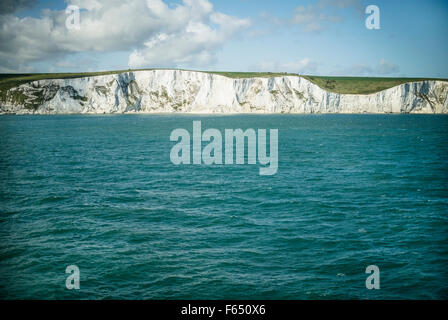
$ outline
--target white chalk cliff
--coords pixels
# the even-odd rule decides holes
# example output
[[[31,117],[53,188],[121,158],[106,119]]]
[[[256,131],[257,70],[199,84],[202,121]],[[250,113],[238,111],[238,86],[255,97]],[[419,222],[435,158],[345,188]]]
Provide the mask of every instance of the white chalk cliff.
[[[100,76],[66,79],[53,79],[33,81],[8,90],[5,100],[0,102],[0,113],[31,114],[53,114],[86,113],[98,114],[109,113],[171,113],[175,112],[190,113],[448,113],[448,82],[440,81],[427,81],[407,83],[373,94],[363,95],[339,94],[326,91],[302,77],[292,76],[235,79],[209,73],[175,70],[154,70],[150,71],[139,71]]]

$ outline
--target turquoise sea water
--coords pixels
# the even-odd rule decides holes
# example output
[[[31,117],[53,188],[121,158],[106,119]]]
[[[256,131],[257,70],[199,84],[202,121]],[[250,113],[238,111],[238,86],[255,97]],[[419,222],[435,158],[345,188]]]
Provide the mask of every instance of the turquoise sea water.
[[[257,115],[220,116],[150,115],[73,116],[1,116],[0,124],[0,298],[67,299],[222,299],[415,299],[448,298],[448,117],[427,115]],[[203,128],[231,129],[242,128],[279,128],[279,170],[275,176],[259,176],[259,165],[175,166],[170,161],[170,134],[173,129],[184,128],[192,132],[192,120],[201,120]],[[65,288],[66,268],[69,264],[80,267],[81,289],[71,291]],[[380,290],[366,290],[367,265],[377,265],[380,270]]]

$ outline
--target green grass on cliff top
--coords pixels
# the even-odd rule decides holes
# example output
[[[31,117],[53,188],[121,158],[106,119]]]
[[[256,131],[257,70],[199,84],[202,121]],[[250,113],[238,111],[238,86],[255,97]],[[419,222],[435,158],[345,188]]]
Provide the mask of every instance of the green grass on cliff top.
[[[448,79],[424,78],[384,78],[362,77],[339,77],[317,76],[301,75],[289,73],[253,72],[223,72],[207,71],[206,73],[216,74],[232,78],[274,77],[279,76],[301,76],[322,88],[329,91],[344,94],[368,94],[378,92],[404,83],[428,80],[435,80],[448,81]],[[74,73],[46,73],[24,74],[0,74],[0,93],[4,94],[7,90],[25,83],[37,80],[50,79],[58,79],[75,78],[123,73],[131,71],[152,70],[156,69],[142,69],[140,70],[125,70],[98,72]]]

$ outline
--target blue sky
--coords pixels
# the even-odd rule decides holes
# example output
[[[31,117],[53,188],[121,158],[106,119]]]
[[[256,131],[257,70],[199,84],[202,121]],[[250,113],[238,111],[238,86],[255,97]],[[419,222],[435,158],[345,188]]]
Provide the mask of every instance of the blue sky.
[[[448,77],[448,1],[436,0],[423,1],[411,0],[406,1],[320,0],[287,1],[247,0],[186,0],[182,1],[156,0],[110,1],[88,0],[50,1],[25,0],[17,1],[4,0],[0,6],[0,72],[69,72],[158,67],[231,71],[279,71],[321,75],[362,76]],[[369,5],[376,5],[380,10],[380,30],[370,30],[365,27],[366,14],[364,9]],[[67,30],[65,7],[75,5],[81,8],[79,30]]]

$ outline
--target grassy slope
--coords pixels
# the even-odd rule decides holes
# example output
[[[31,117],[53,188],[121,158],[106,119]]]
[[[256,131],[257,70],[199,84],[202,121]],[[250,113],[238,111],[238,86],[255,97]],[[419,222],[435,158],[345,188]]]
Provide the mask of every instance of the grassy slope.
[[[433,80],[448,81],[448,79],[424,78],[384,78],[362,77],[344,77],[310,76],[302,76],[322,88],[329,91],[344,94],[368,94],[378,92],[404,83],[428,80]]]
[[[333,92],[345,94],[365,94],[374,93],[383,90],[408,82],[427,80],[437,80],[448,81],[447,79],[411,78],[382,78],[360,77],[336,77],[308,76],[304,75],[303,77],[309,80],[322,88]],[[86,73],[62,73],[22,74],[0,74],[0,100],[5,95],[7,90],[16,86],[36,80],[49,79],[74,78],[122,73],[130,71],[130,70],[119,70],[117,71],[94,72]],[[233,78],[271,77],[280,76],[298,76],[298,74],[284,73],[256,72],[207,72]],[[155,70],[153,69],[141,69],[144,70]],[[140,71],[138,70],[131,70],[132,71]]]
[[[76,73],[45,73],[37,74],[39,73],[31,74],[0,74],[0,91],[8,90],[9,89],[20,85],[26,83],[37,80],[50,79],[76,78],[92,76],[106,75],[111,74],[123,73],[129,70],[119,70],[117,71],[96,72]]]

